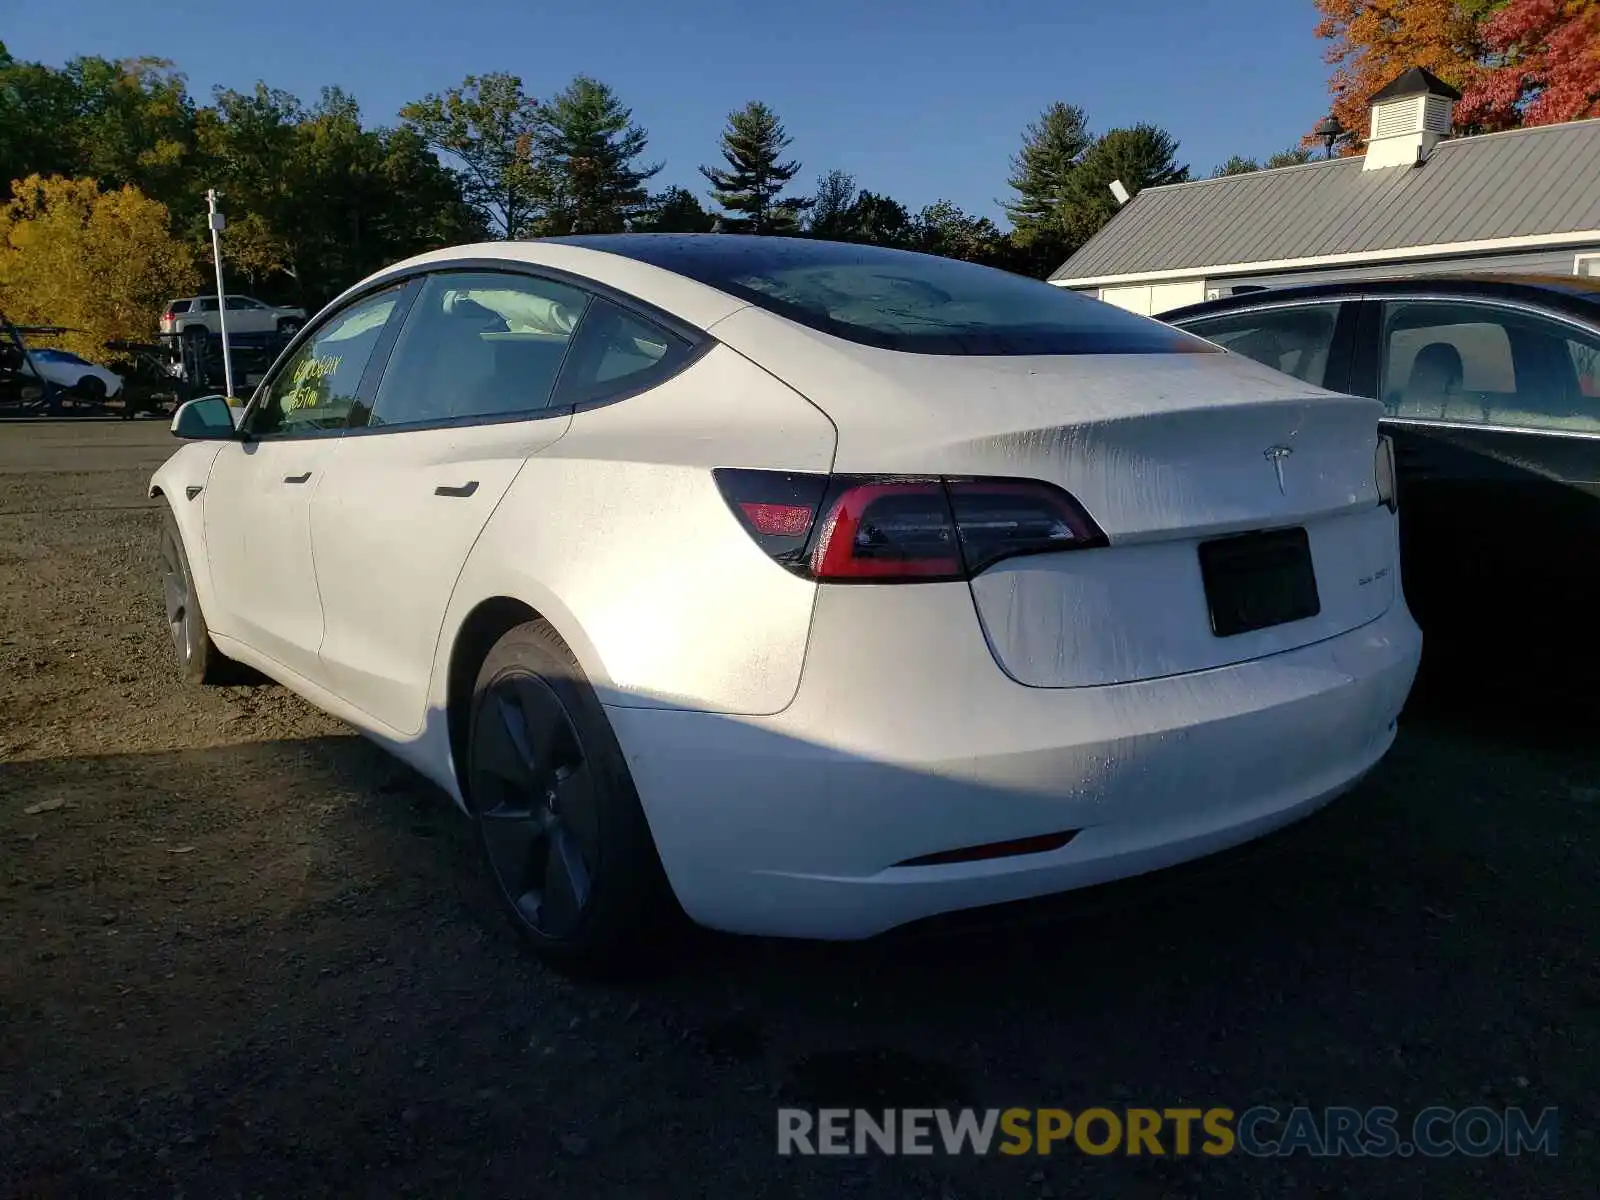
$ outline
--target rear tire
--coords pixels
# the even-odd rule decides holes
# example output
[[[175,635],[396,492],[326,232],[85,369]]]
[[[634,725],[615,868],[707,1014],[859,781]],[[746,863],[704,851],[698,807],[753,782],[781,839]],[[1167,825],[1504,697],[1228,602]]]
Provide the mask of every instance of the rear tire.
[[[496,642],[479,671],[472,698],[466,766],[469,798],[486,863],[504,908],[523,942],[548,964],[574,973],[628,974],[653,965],[663,929],[678,913],[630,774],[605,712],[571,651],[547,623],[534,620],[511,629]]]
[[[234,664],[216,648],[209,635],[209,631],[194,588],[192,573],[175,516],[169,508],[164,515],[161,543],[164,600],[168,628],[180,675],[188,684],[215,685],[229,682]]]

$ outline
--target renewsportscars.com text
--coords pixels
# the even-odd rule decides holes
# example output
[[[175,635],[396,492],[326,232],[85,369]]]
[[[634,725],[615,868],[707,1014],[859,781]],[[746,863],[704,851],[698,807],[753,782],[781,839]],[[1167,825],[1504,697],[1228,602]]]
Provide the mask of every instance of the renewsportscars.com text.
[[[779,1155],[1049,1155],[1055,1152],[1131,1156],[1246,1155],[1256,1157],[1411,1157],[1557,1155],[1559,1147],[1559,1110],[1547,1107],[1532,1116],[1521,1109],[1428,1107],[1405,1119],[1392,1107],[1279,1108],[1256,1106],[1239,1111],[1228,1107],[1182,1108],[1091,1107],[1077,1111],[1056,1108],[863,1110],[783,1108],[778,1111],[777,1148]]]

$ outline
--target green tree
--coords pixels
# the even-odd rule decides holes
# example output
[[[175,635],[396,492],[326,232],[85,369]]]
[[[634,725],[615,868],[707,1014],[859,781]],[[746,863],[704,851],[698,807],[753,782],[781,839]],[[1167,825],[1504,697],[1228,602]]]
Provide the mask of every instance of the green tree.
[[[163,202],[181,207],[193,194],[191,157],[194,145],[195,112],[182,76],[173,72],[170,64],[158,59],[132,59],[121,62],[89,57],[75,59],[59,70],[38,63],[18,62],[7,52],[0,56],[0,193],[10,182],[30,174],[94,177],[111,189],[130,183]]]
[[[1039,119],[1025,127],[1022,150],[1012,158],[1012,173],[1007,183],[1019,197],[1003,206],[1018,231],[1058,233],[1063,229],[1064,210],[1071,192],[1071,183],[1083,157],[1093,143],[1085,111],[1080,107],[1057,102],[1050,105]]]
[[[1269,170],[1306,163],[1311,160],[1311,151],[1300,147],[1294,147],[1274,153],[1262,164],[1253,159],[1238,155],[1232,156],[1212,172],[1212,178],[1251,173],[1265,169]]]
[[[325,89],[317,104],[307,110],[293,95],[258,85],[253,93],[219,92],[215,107],[200,111],[200,143],[230,219],[223,243],[230,272],[251,279],[252,288],[280,273],[293,281],[287,289],[268,283],[266,292],[283,291],[308,305],[317,305],[380,266],[421,251],[483,236],[483,221],[463,196],[458,178],[438,161],[414,130],[365,130],[355,99],[338,89]],[[208,247],[203,220],[197,217],[189,229],[199,245]]]
[[[1216,178],[1257,172],[1262,169],[1260,163],[1253,159],[1242,156],[1236,154],[1232,156],[1212,172],[1212,178]]]
[[[859,193],[855,177],[842,169],[832,169],[819,176],[813,197],[807,225],[808,232],[818,238],[840,240],[846,237],[850,228],[850,214]]]
[[[1310,150],[1303,147],[1296,146],[1275,153],[1267,159],[1265,165],[1267,169],[1274,169],[1290,166],[1301,165],[1311,160],[1312,155]]]
[[[1010,260],[1009,248],[1003,235],[990,218],[968,214],[950,201],[941,200],[922,209],[913,220],[907,241],[909,248],[926,253],[991,265],[1000,265]]]
[[[1120,181],[1132,198],[1145,188],[1183,182],[1189,178],[1188,167],[1176,163],[1177,141],[1163,130],[1147,123],[1128,128],[1114,129],[1095,140],[1072,177],[1068,208],[1073,226],[1069,231],[1079,245],[1111,219],[1119,205],[1110,190],[1112,181]]]
[[[700,166],[700,173],[712,184],[712,196],[727,214],[722,225],[729,231],[760,234],[797,232],[800,215],[810,204],[809,200],[782,197],[783,189],[801,169],[797,160],[782,161],[782,154],[792,141],[774,112],[765,104],[754,100],[728,116],[728,124],[721,136],[721,152],[727,167]]]
[[[581,74],[540,109],[536,143],[550,188],[541,225],[548,234],[620,232],[647,204],[646,182],[661,170],[661,164],[643,166],[637,161],[647,145],[647,133],[632,121],[632,113],[607,85]]]
[[[674,186],[651,198],[645,210],[635,224],[635,228],[641,231],[671,233],[703,233],[712,231],[715,219],[707,212],[693,193],[682,187]]]
[[[482,215],[487,225],[505,239],[521,236],[529,230],[549,191],[549,181],[536,154],[541,124],[538,102],[524,93],[521,78],[505,73],[467,76],[461,85],[404,106],[400,113],[404,125],[456,165],[466,200]]]
[[[912,218],[904,206],[890,197],[862,190],[848,212],[848,240],[883,246],[899,247],[906,243],[912,232]]]
[[[77,144],[77,169],[109,189],[130,185],[167,206],[187,207],[196,197],[192,177],[195,146],[195,107],[188,94],[185,78],[174,70],[171,62],[155,58],[135,58],[114,62],[99,58],[77,58],[68,63],[62,73],[66,85],[75,98],[74,139]]]

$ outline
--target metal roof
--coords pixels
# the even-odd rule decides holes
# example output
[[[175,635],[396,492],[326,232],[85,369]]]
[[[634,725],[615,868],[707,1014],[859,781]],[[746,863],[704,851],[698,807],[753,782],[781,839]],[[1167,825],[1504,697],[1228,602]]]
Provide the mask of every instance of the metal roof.
[[[1165,272],[1217,273],[1241,264],[1285,264],[1334,256],[1400,251],[1406,248],[1474,245],[1506,239],[1600,231],[1600,119],[1442,141],[1422,165],[1365,170],[1359,156],[1143,190],[1050,277],[1052,281],[1076,284]]]

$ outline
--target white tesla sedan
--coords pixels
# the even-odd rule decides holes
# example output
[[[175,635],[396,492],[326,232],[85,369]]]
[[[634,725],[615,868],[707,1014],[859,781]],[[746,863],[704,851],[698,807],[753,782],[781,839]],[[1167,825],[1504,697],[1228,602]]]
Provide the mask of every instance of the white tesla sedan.
[[[1419,658],[1420,638],[1399,591],[1392,468],[1376,402],[1323,392],[1158,323],[1035,281],[964,263],[876,248],[760,237],[620,235],[472,246],[428,254],[376,274],[329,305],[288,348],[237,420],[218,397],[190,402],[173,421],[184,445],[151,481],[169,509],[164,541],[166,611],[184,674],[207,681],[237,659],[357,726],[441,786],[473,817],[507,908],[533,946],[556,960],[614,960],[638,946],[673,900],[706,926],[757,933],[854,939],[939,912],[1029,897],[1147,871],[1236,844],[1303,816],[1350,787],[1386,753]]]

